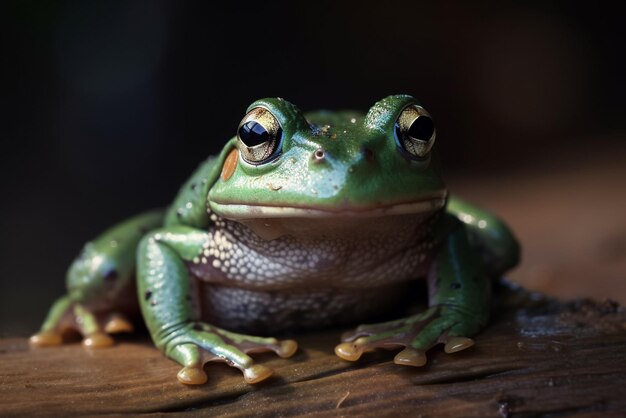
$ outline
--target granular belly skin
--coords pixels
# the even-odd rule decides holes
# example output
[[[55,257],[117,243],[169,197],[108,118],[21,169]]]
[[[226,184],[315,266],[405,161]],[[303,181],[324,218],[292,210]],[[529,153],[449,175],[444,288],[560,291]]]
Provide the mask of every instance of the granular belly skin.
[[[408,295],[407,290],[411,287],[408,282],[377,288],[372,288],[359,291],[352,290],[348,292],[335,290],[292,293],[269,292],[207,284],[201,284],[202,314],[204,321],[227,329],[264,335],[288,331],[312,329],[361,323],[370,319],[374,319],[397,309],[399,305],[406,307],[409,297],[416,298],[416,295]]]

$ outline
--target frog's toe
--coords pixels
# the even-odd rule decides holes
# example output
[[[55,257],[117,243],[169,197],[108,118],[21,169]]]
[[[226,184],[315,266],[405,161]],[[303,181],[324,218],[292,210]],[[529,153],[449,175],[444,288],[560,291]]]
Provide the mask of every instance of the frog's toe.
[[[57,332],[53,331],[43,331],[38,333],[31,336],[29,340],[30,344],[34,346],[42,347],[57,346],[62,344],[63,340],[61,334]]]
[[[280,341],[274,338],[258,337],[234,333],[205,324],[199,323],[197,327],[201,329],[188,330],[174,339],[174,346],[166,349],[167,355],[185,367],[178,373],[178,381],[187,384],[200,384],[206,382],[206,376],[202,368],[205,363],[213,361],[222,361],[233,367],[240,369],[246,382],[252,384],[260,382],[268,378],[273,374],[273,370],[266,366],[257,364],[247,353],[273,351],[282,357],[290,357],[297,349],[297,344],[291,340]]]
[[[360,337],[353,341],[346,341],[336,346],[334,350],[336,355],[341,358],[348,361],[355,361],[359,359],[364,352],[372,350],[376,348],[391,348],[397,346],[398,344],[394,342],[390,342],[386,340],[378,340],[368,337]]]
[[[282,358],[288,358],[294,355],[298,348],[298,343],[294,340],[281,340],[271,337],[261,337],[237,333],[229,331],[216,327],[205,324],[200,324],[205,331],[218,334],[224,341],[240,350],[246,354],[272,351]]]
[[[457,352],[464,350],[471,347],[475,344],[473,339],[470,338],[457,336],[458,337],[451,337],[446,340],[444,348],[445,353],[451,354]]]
[[[279,357],[284,358],[288,358],[294,355],[298,348],[298,343],[294,340],[284,340],[278,343],[278,347],[274,350]]]
[[[181,383],[191,385],[198,385],[206,383],[208,379],[207,375],[204,371],[202,367],[185,366],[177,373],[177,378]]]
[[[134,331],[134,327],[132,323],[126,319],[123,315],[115,313],[117,314],[111,314],[108,319],[104,326],[104,331],[109,334],[120,333],[131,333]]]
[[[91,305],[74,302],[68,295],[56,301],[53,306],[40,332],[30,337],[30,343],[34,346],[56,346],[62,344],[67,336],[76,332],[82,336],[84,347],[94,348],[107,347],[114,344],[114,340],[107,333],[133,332],[133,325],[122,314],[105,310],[95,310]]]
[[[399,319],[386,322],[371,324],[363,324],[358,326],[354,329],[343,333],[341,336],[341,341],[351,341],[355,340],[359,338],[383,333],[402,326],[406,323],[405,319]]]
[[[339,357],[345,360],[350,361],[357,361],[361,356],[364,350],[360,346],[353,342],[345,342],[336,346],[334,350],[335,354]]]
[[[252,384],[260,382],[268,378],[273,374],[273,370],[269,367],[258,364],[255,364],[247,367],[243,370],[244,378],[247,383]]]
[[[247,337],[246,340],[237,342],[231,339],[224,337],[227,342],[241,350],[243,352],[247,354],[259,353],[271,351],[273,352],[282,358],[288,358],[294,355],[298,348],[297,342],[293,340],[278,340],[274,338],[252,337]]]
[[[426,365],[427,361],[426,355],[424,351],[415,349],[410,347],[407,347],[401,351],[395,356],[394,361],[395,364],[408,366],[419,367]]]
[[[103,348],[112,346],[114,343],[114,339],[105,333],[97,331],[87,335],[82,342],[83,346],[90,348]]]
[[[445,344],[444,351],[449,354],[464,350],[474,345],[474,341],[464,335],[472,335],[479,331],[480,323],[473,317],[449,308],[433,307],[423,313],[399,320],[379,324],[367,325],[358,327],[353,331],[343,336],[343,343],[338,345],[335,349],[336,355],[348,361],[355,361],[359,359],[362,353],[372,349],[381,348],[393,349],[399,346],[404,348],[394,357],[394,363],[416,367],[424,366],[427,362],[426,352],[434,346],[441,343]]]

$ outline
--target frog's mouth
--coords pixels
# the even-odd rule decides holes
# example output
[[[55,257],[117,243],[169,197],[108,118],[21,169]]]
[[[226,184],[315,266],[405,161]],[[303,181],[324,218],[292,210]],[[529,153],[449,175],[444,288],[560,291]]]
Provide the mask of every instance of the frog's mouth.
[[[376,217],[396,215],[418,214],[435,211],[445,206],[447,197],[447,190],[441,190],[423,196],[417,200],[385,204],[356,206],[348,204],[330,207],[316,206],[302,206],[274,205],[258,203],[224,202],[209,201],[210,209],[218,215],[225,218],[235,220],[283,218],[317,218],[340,217]]]

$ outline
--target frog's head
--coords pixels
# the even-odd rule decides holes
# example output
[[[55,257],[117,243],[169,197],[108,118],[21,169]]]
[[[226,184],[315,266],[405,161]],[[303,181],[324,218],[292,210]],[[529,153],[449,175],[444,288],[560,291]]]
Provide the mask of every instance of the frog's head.
[[[243,221],[254,219],[288,218],[368,217],[432,212],[445,206],[446,192],[433,146],[436,135],[434,125],[427,111],[413,97],[406,95],[392,95],[374,104],[365,115],[350,111],[334,112],[322,111],[304,114],[292,104],[280,98],[261,99],[251,105],[239,126],[237,136],[230,141],[224,151],[226,156],[221,175],[209,192],[209,204],[212,211],[225,218]]]

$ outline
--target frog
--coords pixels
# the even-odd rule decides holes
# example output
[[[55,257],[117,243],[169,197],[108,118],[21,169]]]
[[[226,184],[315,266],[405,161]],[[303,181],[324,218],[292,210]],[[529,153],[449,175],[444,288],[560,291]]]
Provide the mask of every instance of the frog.
[[[401,366],[424,367],[429,349],[443,343],[445,353],[455,353],[473,346],[475,337],[489,323],[492,283],[519,262],[520,247],[512,231],[499,217],[452,194],[445,185],[435,144],[436,130],[431,114],[412,96],[399,93],[376,102],[367,112],[319,110],[305,113],[283,98],[264,98],[253,102],[220,153],[201,162],[168,207],[142,213],[113,226],[86,244],[66,273],[66,294],[54,302],[39,331],[29,339],[33,346],[56,346],[68,341],[68,334],[78,333],[87,349],[113,346],[113,334],[134,331],[133,313],[140,313],[155,346],[182,367],[176,378],[187,386],[207,383],[205,363],[219,360],[241,370],[244,380],[251,384],[266,380],[274,371],[249,355],[269,351],[289,359],[299,348],[295,340],[275,338],[286,333],[333,327],[354,327],[340,337],[334,354],[347,361],[358,361],[363,353],[381,348],[398,351],[392,361]],[[390,316],[397,308],[427,295],[428,303],[420,312]],[[426,282],[421,292],[413,285]]]

